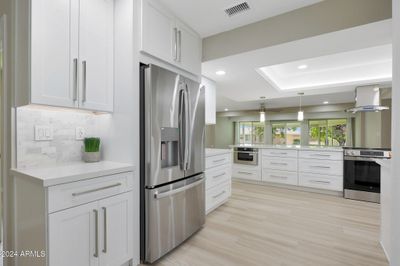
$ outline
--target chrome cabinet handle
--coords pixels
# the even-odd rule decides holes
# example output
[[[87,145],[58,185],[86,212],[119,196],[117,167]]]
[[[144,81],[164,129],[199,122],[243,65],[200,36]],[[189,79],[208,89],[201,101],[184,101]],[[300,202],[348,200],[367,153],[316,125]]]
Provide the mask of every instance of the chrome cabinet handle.
[[[331,157],[331,155],[327,154],[313,154],[310,156],[324,157]]]
[[[328,184],[332,183],[329,181],[314,180],[310,180],[311,183]]]
[[[287,155],[287,153],[285,152],[271,152],[271,154],[278,155]]]
[[[95,248],[94,257],[96,257],[96,259],[99,255],[98,247],[99,249],[98,240],[98,210],[94,209],[93,211],[95,215]]]
[[[102,251],[103,253],[107,253],[107,209],[106,207],[102,207],[102,209],[104,213],[104,233],[103,231],[104,235],[104,246]]]
[[[119,183],[115,184],[99,188],[89,190],[85,191],[72,193],[72,196],[76,197],[77,196],[81,196],[81,195],[93,193],[98,191],[105,190],[110,188],[117,187],[122,185],[122,183]]]
[[[247,172],[239,171],[238,173],[242,174],[251,175],[253,174],[249,172]]]
[[[224,172],[218,175],[213,176],[214,179],[222,176],[226,175],[226,172]]]
[[[160,194],[156,191],[154,195],[154,198],[159,199],[167,197],[189,189],[194,187],[204,182],[204,178],[201,179],[188,185],[181,187],[177,189],[176,189],[161,193]]]
[[[217,163],[220,162],[225,161],[225,158],[222,159],[214,160],[213,163]]]
[[[283,179],[287,179],[288,177],[283,176],[271,175],[272,178],[278,178]]]
[[[178,42],[179,46],[178,51],[178,61],[181,62],[181,47],[182,49],[181,43],[182,39],[181,34],[181,30],[179,30],[178,33]]]
[[[177,37],[178,33],[178,29],[176,27],[172,30],[174,30],[174,60],[177,61],[178,59],[178,35]]]
[[[215,199],[218,198],[227,192],[225,190],[223,191],[218,194],[212,197]]]
[[[287,165],[287,163],[280,163],[272,162],[269,164],[276,165]]]
[[[314,168],[325,169],[329,169],[332,167],[326,166],[312,166],[311,164],[310,168]]]
[[[87,98],[87,66],[87,61],[82,61],[82,69],[83,73],[82,80],[82,102],[86,102]]]
[[[79,59],[75,58],[73,60],[73,101],[77,101],[78,87],[78,60]]]

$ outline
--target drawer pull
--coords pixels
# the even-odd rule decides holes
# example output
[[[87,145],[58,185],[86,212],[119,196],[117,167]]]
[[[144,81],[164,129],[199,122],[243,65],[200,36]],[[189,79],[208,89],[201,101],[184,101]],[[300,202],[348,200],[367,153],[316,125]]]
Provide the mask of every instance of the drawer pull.
[[[269,164],[276,165],[289,165],[286,163],[280,163],[272,162]]]
[[[313,154],[310,156],[324,157],[331,157],[331,155],[329,154]]]
[[[221,196],[227,192],[225,190],[223,191],[218,194],[212,197],[215,199],[219,198]]]
[[[240,171],[237,173],[241,174],[250,175],[254,175],[252,174],[253,173]]]
[[[271,174],[271,178],[278,178],[282,179],[286,179],[289,177],[284,176],[272,175]]]
[[[214,162],[212,163],[216,163],[220,162],[225,161],[225,158],[217,160],[212,161]]]
[[[278,155],[287,155],[287,152],[271,152],[271,154]]]
[[[330,169],[332,167],[326,166],[310,166],[310,168],[326,169]]]
[[[224,173],[217,175],[213,176],[214,179],[217,178],[221,177],[227,174],[226,173],[225,171]]]
[[[332,182],[328,181],[316,180],[310,180],[311,183],[325,184],[329,184]]]
[[[95,215],[95,250],[93,256],[97,258],[98,256],[99,258],[99,241],[98,237],[99,219],[99,215],[98,210],[94,209],[93,211]]]
[[[122,183],[118,183],[116,184],[115,184],[103,187],[90,190],[79,192],[72,193],[72,197],[73,195],[74,197],[83,195],[92,193],[111,188],[117,187],[122,185]]]

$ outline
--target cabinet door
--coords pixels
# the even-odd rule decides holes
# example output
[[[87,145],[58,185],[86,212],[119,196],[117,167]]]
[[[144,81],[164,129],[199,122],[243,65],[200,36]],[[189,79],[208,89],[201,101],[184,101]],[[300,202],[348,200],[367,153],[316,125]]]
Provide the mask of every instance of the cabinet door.
[[[114,0],[86,0],[80,1],[79,30],[80,84],[80,108],[91,110],[106,111],[113,112],[113,96],[114,92],[113,81],[113,45],[114,7]]]
[[[178,20],[177,25],[179,31],[178,38],[179,49],[178,50],[178,60],[182,68],[197,75],[201,75],[201,56],[202,50],[201,52],[202,47],[201,38],[197,34],[197,33],[192,30],[188,27],[182,23],[181,24]]]
[[[173,63],[177,56],[176,38],[178,33],[175,24],[175,18],[171,15],[154,1],[150,0],[141,0],[142,7],[141,20],[141,51],[142,51],[159,58],[165,61]]]
[[[112,197],[99,201],[99,210],[102,214],[100,238],[100,253],[101,251],[100,262],[100,266],[110,266],[121,265],[129,260],[133,258],[133,233],[132,229],[133,225],[133,207],[132,192],[129,192]]]
[[[75,97],[76,76],[74,60],[78,59],[78,20],[79,0],[36,0],[31,2],[31,71],[31,102],[35,104],[42,104],[54,106],[69,107],[75,107],[77,103],[74,99]]]
[[[98,206],[96,202],[83,205],[58,212],[49,215],[49,265],[54,266],[94,266],[98,265],[98,259],[95,255],[96,247],[96,216],[98,222],[100,217],[96,214]]]
[[[206,112],[205,116],[205,120],[206,124],[216,124],[216,84],[215,82],[204,77],[202,77],[202,86],[205,86],[205,106],[206,104],[205,112]]]

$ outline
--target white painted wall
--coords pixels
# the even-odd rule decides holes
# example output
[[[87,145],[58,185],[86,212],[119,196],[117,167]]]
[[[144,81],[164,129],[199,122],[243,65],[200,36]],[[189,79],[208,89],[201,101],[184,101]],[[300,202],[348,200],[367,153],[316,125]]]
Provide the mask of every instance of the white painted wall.
[[[391,206],[392,221],[390,230],[392,238],[391,245],[392,255],[390,259],[390,266],[400,266],[400,185],[400,138],[398,137],[400,134],[400,63],[400,0],[393,0],[392,4],[393,16],[393,67],[392,112],[392,149],[393,153],[392,164],[392,208]]]

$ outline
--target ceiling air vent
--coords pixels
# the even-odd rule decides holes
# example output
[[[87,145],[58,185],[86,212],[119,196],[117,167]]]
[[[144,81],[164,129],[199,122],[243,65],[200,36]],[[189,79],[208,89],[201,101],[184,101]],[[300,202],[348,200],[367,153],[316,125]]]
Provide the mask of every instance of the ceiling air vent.
[[[232,16],[243,12],[250,9],[250,7],[248,3],[246,2],[242,2],[244,3],[241,3],[232,7],[225,9],[225,13],[229,16]]]

